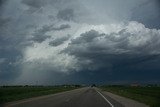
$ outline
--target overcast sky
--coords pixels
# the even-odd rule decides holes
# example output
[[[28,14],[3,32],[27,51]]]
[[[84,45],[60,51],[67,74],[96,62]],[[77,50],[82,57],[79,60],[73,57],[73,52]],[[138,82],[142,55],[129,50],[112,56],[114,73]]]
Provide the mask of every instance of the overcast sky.
[[[100,83],[98,84],[117,83],[160,83],[160,0],[0,0],[0,85],[31,84],[42,84],[44,85],[74,83],[83,84]]]

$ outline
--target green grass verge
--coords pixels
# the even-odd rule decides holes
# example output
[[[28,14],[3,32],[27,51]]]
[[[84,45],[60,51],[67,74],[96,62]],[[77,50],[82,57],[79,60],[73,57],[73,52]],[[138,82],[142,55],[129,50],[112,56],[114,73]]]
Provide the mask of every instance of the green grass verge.
[[[151,107],[160,107],[160,87],[138,87],[122,86],[102,86],[101,88],[105,91],[106,91],[117,94],[121,96],[127,97],[138,101],[146,104],[150,106]]]
[[[79,87],[67,86],[24,86],[26,87],[22,86],[8,86],[6,87],[0,87],[0,104],[8,102],[13,101],[29,98],[39,96],[45,95],[52,94],[60,92],[72,90],[77,88]]]

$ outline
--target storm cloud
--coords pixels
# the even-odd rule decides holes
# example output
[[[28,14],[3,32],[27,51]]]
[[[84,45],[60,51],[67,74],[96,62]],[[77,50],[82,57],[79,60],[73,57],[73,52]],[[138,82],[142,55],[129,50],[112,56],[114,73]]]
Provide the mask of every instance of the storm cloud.
[[[70,38],[70,35],[67,35],[67,36],[60,38],[58,38],[50,42],[49,41],[49,45],[53,46],[57,46],[62,44]]]
[[[36,30],[32,35],[33,35],[32,41],[33,39],[33,41],[42,42],[48,38],[52,37],[48,35],[46,35],[47,32],[54,31],[59,31],[64,30],[71,27],[69,26],[71,25],[65,24],[63,24],[58,27],[53,26],[55,25],[45,25],[40,29]]]
[[[122,83],[138,81],[141,82],[149,82],[160,83],[160,64],[160,38],[160,12],[159,14],[160,5],[158,0],[136,0],[132,1],[120,0],[118,1],[108,0],[36,0],[0,0],[0,76],[0,85],[9,84],[36,84],[36,80],[41,84],[53,84],[76,83]]]
[[[107,68],[107,65],[112,66],[116,66],[121,65],[121,67],[123,67],[122,65],[131,65],[138,64],[142,62],[145,63],[145,62],[159,58],[160,49],[158,46],[160,45],[160,42],[158,38],[160,37],[160,31],[158,30],[145,28],[145,26],[139,23],[135,22],[131,22],[126,25],[120,27],[123,27],[119,29],[115,29],[115,31],[108,33],[99,33],[99,31],[93,30],[91,30],[81,34],[80,36],[76,38],[71,40],[71,42],[67,48],[66,47],[65,52],[70,53],[68,54],[76,56],[80,62],[88,62],[88,65],[84,64],[83,67],[85,66],[89,67],[89,70],[92,66],[95,70],[96,67],[101,68]]]
[[[46,5],[47,2],[43,1],[45,0],[22,0],[22,4],[23,3],[31,7],[38,8],[39,8]]]
[[[72,9],[63,9],[65,10],[60,10],[57,15],[57,18],[61,20],[71,21],[74,20],[74,10]]]

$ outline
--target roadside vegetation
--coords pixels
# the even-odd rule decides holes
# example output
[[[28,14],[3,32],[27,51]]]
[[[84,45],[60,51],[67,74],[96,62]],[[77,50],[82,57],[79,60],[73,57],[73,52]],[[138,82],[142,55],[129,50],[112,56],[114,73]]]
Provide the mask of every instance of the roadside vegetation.
[[[118,95],[130,98],[146,104],[150,106],[151,107],[160,107],[160,86],[125,86],[115,85],[111,85],[109,86],[102,86],[101,88],[105,91],[106,91],[117,94]]]
[[[60,92],[72,90],[78,88],[82,86],[79,85],[63,85],[59,86],[1,86],[0,89],[0,104],[12,101],[20,100],[22,99],[34,97],[39,96],[45,95],[52,94]]]

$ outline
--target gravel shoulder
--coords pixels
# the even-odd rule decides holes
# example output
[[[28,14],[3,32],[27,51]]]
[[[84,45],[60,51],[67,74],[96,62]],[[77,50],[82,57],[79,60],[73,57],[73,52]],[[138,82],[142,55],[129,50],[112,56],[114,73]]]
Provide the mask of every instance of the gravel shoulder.
[[[120,96],[109,92],[103,91],[102,90],[103,94],[105,94],[113,99],[114,99],[118,102],[125,106],[126,107],[150,107],[147,105],[134,100]]]

